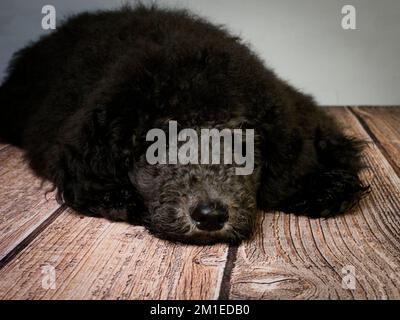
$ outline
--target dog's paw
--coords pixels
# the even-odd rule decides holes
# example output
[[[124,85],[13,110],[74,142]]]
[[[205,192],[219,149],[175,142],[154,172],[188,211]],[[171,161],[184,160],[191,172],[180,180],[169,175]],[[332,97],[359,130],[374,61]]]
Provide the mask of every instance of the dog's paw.
[[[140,199],[139,200],[137,194],[128,189],[121,188],[110,191],[106,191],[97,195],[96,201],[88,208],[84,210],[80,209],[79,211],[91,216],[103,217],[113,221],[126,221],[134,223],[137,219],[143,210]]]
[[[302,181],[300,191],[295,194],[286,201],[282,208],[287,212],[306,215],[313,218],[328,217],[343,213],[350,210],[369,190],[369,186],[363,186],[358,177],[350,172],[343,170],[336,170],[320,173],[316,173],[306,176]]]
[[[112,221],[128,221],[129,215],[128,216],[128,211],[125,209],[105,208],[98,208],[97,211],[98,215]]]
[[[326,204],[327,207],[321,211],[320,207],[313,208],[311,204],[305,214],[307,215],[314,218],[326,218],[340,214],[344,213],[351,210],[355,205],[358,202],[355,200],[353,201],[346,201],[334,203]]]

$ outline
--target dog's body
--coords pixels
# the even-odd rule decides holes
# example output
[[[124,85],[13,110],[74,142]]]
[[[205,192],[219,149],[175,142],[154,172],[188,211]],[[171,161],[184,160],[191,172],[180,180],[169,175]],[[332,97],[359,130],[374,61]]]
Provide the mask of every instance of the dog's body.
[[[344,136],[332,119],[316,106],[311,98],[300,93],[276,77],[246,46],[223,30],[185,12],[140,8],[79,15],[70,19],[55,32],[18,52],[11,63],[8,76],[0,88],[0,135],[3,140],[23,148],[33,170],[41,177],[53,182],[62,201],[81,212],[117,219],[142,222],[157,236],[180,241],[202,243],[221,241],[237,241],[250,236],[253,229],[257,209],[303,213],[315,217],[341,213],[358,199],[364,190],[358,178],[360,168],[359,142]],[[150,165],[145,161],[146,133],[153,128],[163,128],[169,119],[176,120],[181,128],[251,128],[255,130],[255,169],[251,176],[237,176],[230,165]],[[213,201],[212,209],[224,207],[225,217],[220,229],[197,228],[191,216],[192,209],[207,201]]]

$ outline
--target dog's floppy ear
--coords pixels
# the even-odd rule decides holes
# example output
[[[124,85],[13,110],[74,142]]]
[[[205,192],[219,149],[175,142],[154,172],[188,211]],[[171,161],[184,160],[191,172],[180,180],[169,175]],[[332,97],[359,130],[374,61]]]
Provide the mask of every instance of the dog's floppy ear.
[[[106,195],[115,189],[117,184],[120,189],[131,186],[127,173],[131,156],[131,150],[126,148],[127,144],[123,140],[122,129],[117,119],[112,119],[108,116],[106,108],[101,105],[91,110],[81,109],[69,118],[60,130],[55,155],[55,164],[53,180],[58,190],[59,199],[73,208],[88,212],[89,208],[101,205],[106,205]]]
[[[260,209],[273,209],[278,207],[279,203],[287,197],[296,188],[291,184],[295,181],[297,159],[300,157],[303,149],[304,142],[300,133],[295,130],[290,131],[278,130],[275,126],[266,124],[259,130],[261,133],[261,179],[257,197],[257,202]]]

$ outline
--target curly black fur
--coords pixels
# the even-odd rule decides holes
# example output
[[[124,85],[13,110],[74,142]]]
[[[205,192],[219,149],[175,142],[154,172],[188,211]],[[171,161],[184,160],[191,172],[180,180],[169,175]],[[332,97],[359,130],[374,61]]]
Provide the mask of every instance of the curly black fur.
[[[302,213],[317,217],[342,212],[357,200],[365,190],[357,176],[361,168],[360,142],[345,136],[330,117],[315,105],[312,98],[299,92],[276,77],[246,45],[223,29],[185,11],[140,7],[80,14],[69,19],[53,33],[17,52],[11,61],[7,76],[0,89],[0,135],[3,140],[25,149],[30,166],[40,177],[52,181],[58,192],[60,201],[83,213],[144,223],[155,235],[174,240],[199,243],[210,243],[218,241],[237,241],[250,236],[254,226],[256,209]],[[198,166],[150,166],[142,159],[146,146],[144,137],[149,129],[164,126],[167,119],[175,119],[182,128],[226,127],[254,128],[257,135],[255,172],[249,176],[235,176],[229,166],[220,165]],[[223,230],[211,232],[198,231],[191,223],[188,213],[197,202],[210,197],[218,198],[229,207],[229,222]]]

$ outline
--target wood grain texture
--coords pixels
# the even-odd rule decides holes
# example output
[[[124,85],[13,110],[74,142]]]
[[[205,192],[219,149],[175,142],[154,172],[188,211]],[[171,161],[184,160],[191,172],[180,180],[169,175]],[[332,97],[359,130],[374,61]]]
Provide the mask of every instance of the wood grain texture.
[[[338,119],[348,133],[370,141],[364,153],[365,161],[369,167],[362,174],[362,179],[372,185],[372,193],[356,207],[353,213],[327,219],[311,219],[275,212],[262,215],[259,229],[254,239],[240,246],[230,280],[230,298],[249,299],[400,299],[400,179],[378,148],[371,140],[355,117],[346,109],[333,108],[329,111]],[[356,282],[355,290],[343,289],[342,282],[345,270],[349,266],[354,267]]]
[[[216,299],[226,259],[227,245],[206,246],[190,246],[163,241],[148,234],[143,227],[129,225],[124,223],[113,223],[102,219],[79,216],[68,210],[63,213],[25,249],[0,271],[0,299],[202,299]],[[42,289],[43,276],[41,270],[44,265],[54,266],[56,273],[56,289]]]
[[[59,204],[54,200],[54,193],[49,193],[45,197],[45,192],[48,185],[44,185],[41,189],[41,180],[35,177],[23,160],[21,151],[14,147],[9,146],[0,151],[0,260],[2,259],[48,218],[59,208]]]
[[[400,176],[400,107],[356,107],[351,109],[368,127],[371,133],[381,146],[383,152],[399,176]]]

